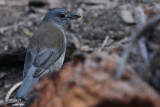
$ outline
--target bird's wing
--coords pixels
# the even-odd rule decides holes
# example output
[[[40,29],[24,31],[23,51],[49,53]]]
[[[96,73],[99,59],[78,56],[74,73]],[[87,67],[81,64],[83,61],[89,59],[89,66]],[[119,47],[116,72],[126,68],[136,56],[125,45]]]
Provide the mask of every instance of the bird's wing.
[[[38,68],[34,73],[34,75],[32,76],[36,77],[41,76],[39,75],[43,74],[44,71],[48,68],[49,68],[49,66],[55,62],[60,56],[60,52],[59,54],[58,52],[54,50],[44,49],[45,50],[41,50],[38,54],[35,60],[34,61],[33,65]]]
[[[41,69],[48,69],[50,66],[51,65],[55,62],[57,61],[57,60],[61,55],[64,51],[65,50],[65,46],[64,42],[62,43],[61,44],[58,50],[52,49],[53,50],[49,49],[43,49],[38,52],[36,57],[33,63],[34,66],[40,69],[38,71],[37,69],[34,75],[36,77],[42,74],[44,73],[42,72],[46,71]]]
[[[49,65],[50,67],[50,64],[54,62],[54,60],[55,62],[58,57],[59,59],[60,54],[56,51],[54,50],[44,49],[40,51],[36,57],[36,59],[34,61],[33,65],[36,67],[46,69]]]
[[[49,49],[42,49],[38,52],[35,51],[30,49],[28,50],[27,51],[25,60],[24,69],[24,77],[25,77],[27,73],[29,68],[33,65],[39,69],[35,71],[34,76],[35,77],[39,76],[40,75],[44,73],[42,72],[46,71],[43,69],[46,69],[56,61],[61,55],[64,52],[65,48],[65,44],[63,43],[61,43],[60,48],[58,50],[52,49],[53,50]]]
[[[35,58],[37,53],[36,50],[28,49],[26,53],[24,66],[23,77],[24,79],[25,77],[26,76],[29,69],[33,64]]]
[[[65,44],[64,35],[62,31],[55,26],[53,24],[44,22],[44,23],[40,25],[39,29],[35,32],[30,42],[26,56],[25,62],[24,73],[25,74],[27,74],[28,70],[31,66],[35,66],[36,68],[35,76],[39,75],[38,76],[44,72],[44,69],[48,69],[52,63],[53,64],[61,55],[63,51],[64,53],[65,48]]]

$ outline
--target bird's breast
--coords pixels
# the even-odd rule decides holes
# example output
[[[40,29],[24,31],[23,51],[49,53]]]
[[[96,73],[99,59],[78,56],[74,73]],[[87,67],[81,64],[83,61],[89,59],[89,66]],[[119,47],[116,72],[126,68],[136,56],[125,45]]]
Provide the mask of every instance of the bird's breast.
[[[55,48],[56,49],[60,47],[61,43],[66,42],[65,37],[63,31],[62,31],[52,24],[47,24],[49,23],[42,25],[44,24],[42,24],[37,31],[36,31],[31,40],[30,45],[29,47],[32,48],[38,48],[36,49],[47,48],[51,49]]]

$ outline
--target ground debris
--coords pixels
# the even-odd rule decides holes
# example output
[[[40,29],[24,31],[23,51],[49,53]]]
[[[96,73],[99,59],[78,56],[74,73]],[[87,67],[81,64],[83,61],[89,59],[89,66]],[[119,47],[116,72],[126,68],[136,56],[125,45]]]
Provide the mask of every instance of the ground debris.
[[[103,52],[93,52],[92,54],[88,55],[83,63],[79,62],[77,65],[67,64],[65,66],[58,75],[53,75],[49,77],[51,78],[46,78],[36,85],[31,95],[31,99],[35,101],[30,104],[30,107],[42,107],[46,106],[53,107],[63,107],[61,106],[70,107],[99,107],[104,106],[115,107],[119,106],[128,107],[158,107],[160,103],[159,101],[160,97],[158,93],[152,88],[139,78],[135,74],[133,69],[128,65],[127,65],[125,74],[123,75],[122,80],[117,81],[115,78],[115,74],[118,62],[119,62],[119,57],[115,55],[109,55]]]
[[[0,21],[1,19],[0,28],[0,101],[4,103],[4,99],[7,93],[14,84],[22,80],[23,63],[26,49],[30,39],[34,32],[38,27],[45,14],[50,10],[56,8],[66,8],[72,12],[81,15],[81,18],[77,21],[73,20],[69,28],[65,31],[68,41],[64,66],[65,66],[60,74],[46,78],[41,83],[36,86],[35,90],[42,93],[34,93],[37,99],[31,106],[45,107],[46,105],[60,107],[65,105],[69,107],[75,107],[79,106],[82,107],[94,106],[98,107],[105,106],[121,106],[125,107],[134,106],[156,107],[159,103],[158,103],[160,88],[160,47],[160,25],[159,25],[148,30],[146,34],[142,35],[143,37],[137,40],[132,46],[130,56],[125,67],[125,72],[120,80],[116,80],[115,76],[119,60],[126,49],[127,45],[131,42],[130,35],[137,32],[143,25],[149,22],[149,20],[160,13],[160,4],[159,0],[101,0],[97,1],[93,0],[26,0],[28,1],[20,0],[0,0]],[[42,1],[44,5],[41,7],[28,4],[32,1],[37,2]],[[14,99],[15,92],[9,97]],[[31,100],[36,100],[33,96]],[[67,64],[68,61],[73,64]]]
[[[130,24],[135,24],[136,22],[133,16],[133,7],[131,5],[127,4],[124,4],[126,5],[122,5],[120,8],[120,10],[119,14],[125,23]],[[131,9],[131,7],[132,7],[132,8]]]

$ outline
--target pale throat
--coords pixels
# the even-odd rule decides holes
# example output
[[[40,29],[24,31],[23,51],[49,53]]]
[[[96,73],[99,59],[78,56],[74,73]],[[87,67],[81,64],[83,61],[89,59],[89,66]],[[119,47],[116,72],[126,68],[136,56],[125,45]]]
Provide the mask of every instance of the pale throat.
[[[63,27],[57,23],[56,22],[52,22],[52,24],[56,26],[57,28],[63,32],[64,35],[64,27]]]

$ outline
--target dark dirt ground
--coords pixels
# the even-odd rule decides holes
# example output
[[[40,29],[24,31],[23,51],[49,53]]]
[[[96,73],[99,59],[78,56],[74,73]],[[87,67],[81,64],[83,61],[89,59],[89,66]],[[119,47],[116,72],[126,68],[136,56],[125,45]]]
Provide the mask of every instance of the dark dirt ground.
[[[95,2],[95,3],[86,2],[82,0],[66,0],[62,1],[56,0],[48,0],[50,3],[42,7],[32,7],[27,5],[29,4],[20,0],[6,0],[5,3],[0,2],[0,53],[6,52],[10,50],[15,50],[22,47],[27,48],[29,41],[30,37],[33,35],[34,31],[37,27],[48,10],[59,7],[64,7],[83,16],[79,21],[74,21],[66,31],[66,36],[68,37],[68,41],[72,43],[76,44],[76,48],[83,51],[88,50],[95,50],[100,48],[106,36],[110,36],[110,40],[108,46],[113,46],[117,43],[125,38],[129,37],[130,34],[135,31],[136,24],[132,22],[127,23],[121,18],[120,14],[120,10],[123,6],[129,8],[129,10],[134,10],[138,6],[149,8],[155,5],[160,1],[156,0],[111,0],[109,5],[102,3]],[[13,64],[14,63],[7,65],[0,65],[0,75],[4,73],[4,77],[0,77],[0,100],[4,98],[8,90],[16,83],[22,80],[23,63]],[[104,0],[99,0],[102,1]]]

